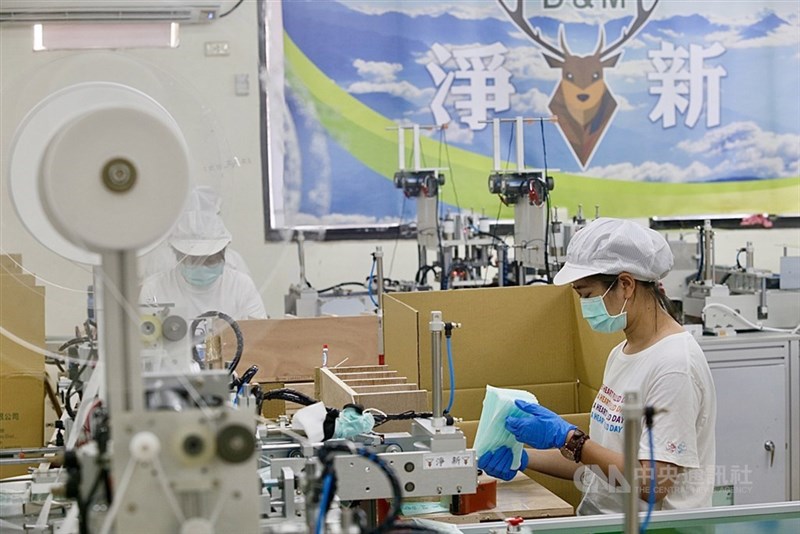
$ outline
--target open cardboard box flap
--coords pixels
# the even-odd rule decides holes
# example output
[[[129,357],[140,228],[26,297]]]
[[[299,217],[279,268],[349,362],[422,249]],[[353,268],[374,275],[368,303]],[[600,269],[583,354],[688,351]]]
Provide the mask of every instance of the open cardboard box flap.
[[[5,336],[0,336],[0,448],[43,447],[44,433],[44,381],[45,373],[44,356],[19,344]],[[45,288],[37,285],[33,275],[23,274],[20,267],[21,259],[18,255],[7,256],[1,255],[0,260],[0,324],[12,334],[37,347],[43,348],[45,344],[44,303]],[[0,478],[25,474],[28,466],[0,466]]]

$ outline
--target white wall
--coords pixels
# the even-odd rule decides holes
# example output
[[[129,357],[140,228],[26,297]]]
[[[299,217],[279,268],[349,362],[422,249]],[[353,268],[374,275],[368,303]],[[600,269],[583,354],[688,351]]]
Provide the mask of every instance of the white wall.
[[[92,282],[91,267],[64,260],[38,243],[22,225],[9,196],[7,164],[12,137],[20,121],[31,108],[55,90],[79,82],[102,80],[124,83],[148,93],[168,109],[179,122],[194,153],[196,181],[216,187],[223,195],[223,216],[234,237],[232,246],[244,256],[271,316],[283,314],[283,295],[298,276],[297,252],[294,243],[265,243],[261,177],[257,2],[246,1],[232,15],[209,25],[183,25],[180,48],[75,52],[32,52],[33,35],[31,26],[3,26],[0,30],[0,45],[2,124],[0,128],[0,147],[2,151],[2,224],[0,240],[1,253],[22,253],[24,268],[34,273],[47,288],[46,325],[47,336],[67,336],[85,319],[86,287]],[[387,277],[396,242],[354,242],[326,243],[307,241],[306,248],[307,277],[319,288],[341,281],[364,280],[370,271],[371,254],[380,243],[386,253]],[[416,250],[414,242],[399,241],[391,277],[412,279],[416,270]],[[205,57],[204,44],[209,41],[226,41],[231,53],[226,57]],[[248,74],[251,88],[249,96],[234,95],[234,75]]]
[[[274,317],[283,314],[283,294],[298,277],[296,246],[291,243],[265,243],[261,179],[257,3],[249,0],[230,16],[209,25],[182,26],[180,48],[86,52],[32,52],[32,28],[28,26],[0,27],[0,84],[2,112],[0,143],[2,158],[0,253],[22,253],[25,268],[36,274],[47,287],[46,329],[48,336],[68,336],[85,317],[85,287],[91,283],[91,268],[61,259],[38,243],[21,224],[9,198],[7,168],[11,139],[18,124],[29,109],[56,89],[83,81],[106,80],[128,84],[152,95],[176,117],[192,147],[197,182],[217,187],[223,194],[223,216],[234,237],[233,247],[243,255],[264,298],[268,313]],[[320,288],[339,282],[364,279],[369,273],[371,254],[380,243],[386,254],[386,275],[398,279],[412,279],[416,270],[416,245],[411,241],[306,242],[307,278]],[[733,232],[721,238],[717,259],[724,264],[746,240],[755,241],[759,266],[777,269],[779,252],[774,245],[787,243],[800,248],[798,231],[777,232]],[[231,52],[228,57],[205,57],[204,44],[209,41],[227,41]],[[234,95],[234,75],[248,74],[251,88],[249,96]]]

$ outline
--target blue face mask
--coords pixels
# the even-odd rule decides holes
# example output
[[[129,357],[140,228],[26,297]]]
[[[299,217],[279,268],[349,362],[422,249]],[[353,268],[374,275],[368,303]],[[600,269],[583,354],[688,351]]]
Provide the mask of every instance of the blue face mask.
[[[193,265],[185,263],[181,263],[181,273],[186,281],[193,286],[198,287],[208,287],[222,275],[224,268],[224,262],[218,262],[210,266],[204,265]]]
[[[604,298],[614,285],[613,282],[602,296],[580,299],[582,314],[594,331],[605,333],[613,333],[623,330],[627,325],[627,314],[624,310],[628,299],[625,299],[621,312],[617,315],[610,315],[604,303]]]

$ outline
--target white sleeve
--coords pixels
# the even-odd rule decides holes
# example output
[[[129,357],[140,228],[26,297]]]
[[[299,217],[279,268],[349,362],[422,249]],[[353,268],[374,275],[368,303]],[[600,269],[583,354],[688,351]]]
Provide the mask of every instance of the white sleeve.
[[[240,296],[241,300],[237,319],[267,319],[268,317],[262,300],[259,292],[252,280],[249,276],[242,274],[242,284],[240,290],[241,292]]]
[[[655,415],[652,433],[655,460],[674,464],[681,467],[690,468],[699,468],[699,460],[696,424],[700,403],[697,392],[690,375],[684,372],[670,372],[658,378],[646,394],[645,403],[659,410],[666,410]],[[643,426],[639,450],[639,460],[650,460],[649,439],[647,429]]]

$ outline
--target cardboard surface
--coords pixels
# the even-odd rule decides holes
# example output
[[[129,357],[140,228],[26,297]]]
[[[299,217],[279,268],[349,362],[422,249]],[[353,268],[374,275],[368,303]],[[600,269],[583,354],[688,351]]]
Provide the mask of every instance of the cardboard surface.
[[[0,336],[0,448],[42,447],[44,438],[44,360],[43,356],[18,344],[5,336]],[[0,274],[0,325],[13,334],[35,346],[43,348],[45,344],[44,313],[44,288],[36,285],[33,276],[13,273],[15,262],[4,257]],[[27,473],[27,466],[7,466],[0,468],[0,478]]]
[[[574,380],[575,374],[573,322],[574,307],[570,293],[564,287],[523,287],[406,293],[384,295],[386,303],[396,300],[416,311],[417,353],[421,388],[431,388],[431,338],[429,324],[431,311],[441,311],[445,321],[459,322],[463,326],[452,334],[452,349],[458,389],[484,387],[489,377],[497,386],[508,387],[529,384],[559,383]],[[387,364],[404,373],[411,367],[404,359],[415,356],[408,353],[411,346],[408,341],[396,346],[398,337],[413,335],[415,327],[410,321],[410,314],[404,311],[396,316],[397,307],[387,306],[384,312],[385,351]]]
[[[322,346],[326,343],[329,347],[328,365],[332,367],[340,364],[347,359],[344,365],[374,365],[378,363],[378,335],[377,316],[364,316],[348,317],[325,317],[255,320],[238,321],[244,340],[244,349],[239,369],[245,369],[254,363],[260,368],[254,379],[257,382],[297,382],[314,380],[314,369],[321,365]],[[228,327],[222,332],[223,353],[228,360],[232,357],[236,344],[235,337]]]

